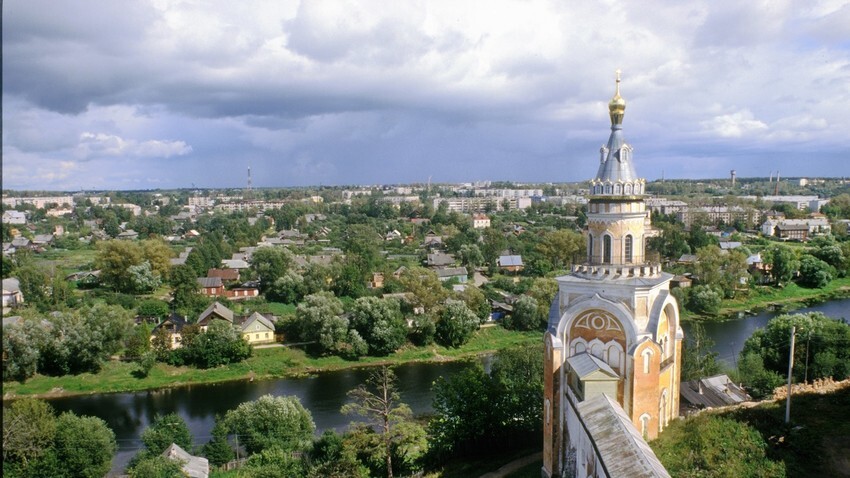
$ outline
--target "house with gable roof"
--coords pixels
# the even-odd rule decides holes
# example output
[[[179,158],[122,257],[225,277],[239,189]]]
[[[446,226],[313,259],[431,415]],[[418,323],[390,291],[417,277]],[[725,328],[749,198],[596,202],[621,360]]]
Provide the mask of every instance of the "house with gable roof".
[[[200,315],[197,323],[201,326],[202,330],[206,331],[207,328],[212,320],[223,320],[233,324],[234,320],[234,316],[233,311],[217,301],[212,304],[204,311]]]
[[[245,317],[241,320],[241,333],[244,339],[250,344],[266,344],[275,342],[275,327],[271,320],[256,311],[249,316]]]

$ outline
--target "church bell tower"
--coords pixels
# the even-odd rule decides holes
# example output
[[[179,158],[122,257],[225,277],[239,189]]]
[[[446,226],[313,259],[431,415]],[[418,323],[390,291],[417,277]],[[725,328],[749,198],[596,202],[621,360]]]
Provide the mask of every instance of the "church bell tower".
[[[620,74],[618,70],[615,93],[608,106],[611,123],[611,131],[607,144],[601,147],[597,174],[591,181],[586,237],[587,254],[584,262],[573,266],[570,274],[558,278],[559,289],[545,335],[544,396],[544,475],[560,476],[570,455],[572,426],[579,426],[567,419],[569,408],[575,409],[581,402],[603,394],[619,404],[634,426],[647,439],[654,439],[678,413],[682,339],[678,305],[668,289],[672,274],[662,272],[660,265],[648,261],[645,252],[649,228],[649,218],[644,201],[646,180],[636,174],[633,161],[633,148],[624,140],[623,123],[626,103],[620,94]]]

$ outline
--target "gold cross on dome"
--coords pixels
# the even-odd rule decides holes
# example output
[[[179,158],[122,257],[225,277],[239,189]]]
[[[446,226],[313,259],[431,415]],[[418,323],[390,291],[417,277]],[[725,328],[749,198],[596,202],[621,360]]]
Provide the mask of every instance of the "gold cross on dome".
[[[616,76],[616,80],[618,83],[622,80],[620,78],[621,74],[621,71],[622,70],[619,69],[615,70]]]

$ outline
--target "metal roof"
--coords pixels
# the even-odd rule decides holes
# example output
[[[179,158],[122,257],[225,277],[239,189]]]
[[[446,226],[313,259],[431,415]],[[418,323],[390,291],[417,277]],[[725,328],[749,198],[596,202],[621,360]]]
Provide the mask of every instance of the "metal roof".
[[[177,461],[181,464],[181,469],[185,475],[191,478],[207,478],[209,475],[209,463],[207,458],[200,457],[191,455],[173,442],[162,454],[166,458]]]
[[[206,288],[213,288],[222,287],[223,283],[221,277],[202,277],[197,279],[197,281],[200,286]]]
[[[503,255],[498,258],[498,265],[501,267],[519,266],[523,266],[523,262],[520,255]]]
[[[592,437],[608,476],[613,477],[647,478],[654,477],[671,477],[667,471],[618,403],[604,394],[578,404],[577,410]]]
[[[573,356],[567,359],[567,361],[573,371],[582,379],[586,377],[594,372],[599,371],[613,378],[619,378],[619,376],[608,364],[594,356],[585,352]]]
[[[606,148],[606,158],[601,162],[596,176],[596,180],[603,181],[608,181],[615,183],[619,181],[628,182],[632,182],[639,179],[630,158],[630,151],[624,153],[624,149],[630,149],[623,137],[621,125],[613,125],[611,133]]]

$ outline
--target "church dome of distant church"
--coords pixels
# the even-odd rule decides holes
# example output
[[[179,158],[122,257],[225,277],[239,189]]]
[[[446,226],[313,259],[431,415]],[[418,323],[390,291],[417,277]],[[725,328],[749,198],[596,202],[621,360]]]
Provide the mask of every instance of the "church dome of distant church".
[[[645,179],[638,178],[632,162],[632,147],[624,141],[622,130],[622,124],[626,106],[626,102],[620,94],[620,79],[618,71],[616,82],[616,91],[609,104],[609,114],[611,122],[611,133],[608,143],[600,148],[600,165],[596,176],[591,182],[591,192],[593,196],[632,196],[643,195],[645,190]]]

